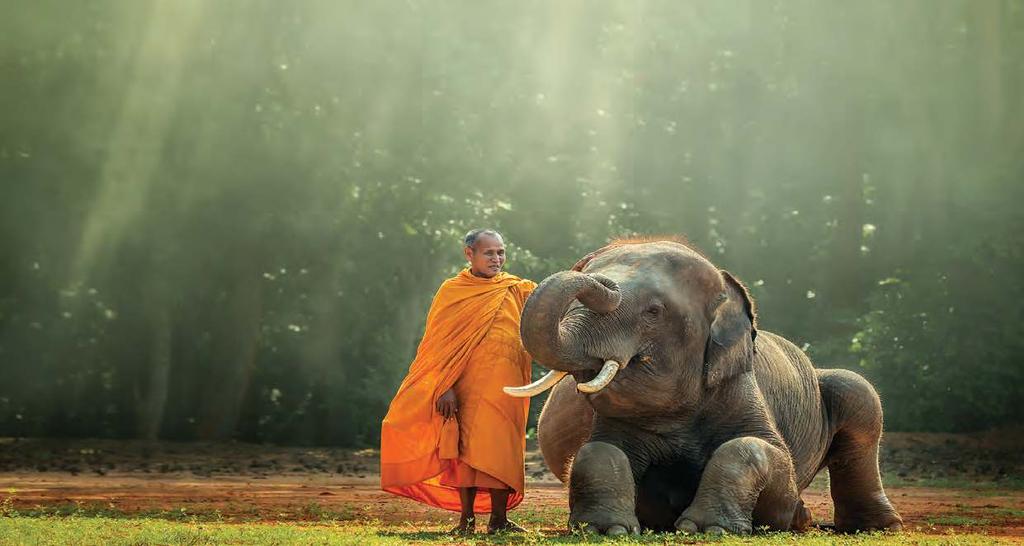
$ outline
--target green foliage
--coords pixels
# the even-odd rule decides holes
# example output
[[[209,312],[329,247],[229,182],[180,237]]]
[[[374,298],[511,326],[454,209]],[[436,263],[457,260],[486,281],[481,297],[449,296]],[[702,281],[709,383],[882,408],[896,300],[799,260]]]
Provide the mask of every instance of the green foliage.
[[[1024,397],[1018,383],[1021,378],[1020,355],[1024,345],[1020,330],[1022,287],[1014,281],[1015,271],[1021,264],[1019,246],[993,233],[959,234],[957,242],[948,246],[948,255],[939,263],[918,263],[899,273],[904,279],[892,277],[881,280],[866,302],[869,310],[859,321],[860,331],[853,336],[849,350],[859,357],[858,367],[874,381],[883,398],[889,428],[903,430],[952,431],[975,430],[1024,421]]]
[[[507,234],[511,272],[539,280],[617,236],[685,233],[718,264],[746,280],[761,305],[762,325],[802,344],[820,366],[857,369],[870,377],[884,398],[890,429],[967,430],[1020,420],[1021,247],[1022,56],[1022,11],[1012,3],[966,1],[900,4],[676,3],[351,3],[141,2],[41,2],[0,10],[0,280],[0,435],[227,439],[294,444],[374,445],[389,401],[412,359],[432,293],[461,266],[459,238],[470,227],[493,226]]]

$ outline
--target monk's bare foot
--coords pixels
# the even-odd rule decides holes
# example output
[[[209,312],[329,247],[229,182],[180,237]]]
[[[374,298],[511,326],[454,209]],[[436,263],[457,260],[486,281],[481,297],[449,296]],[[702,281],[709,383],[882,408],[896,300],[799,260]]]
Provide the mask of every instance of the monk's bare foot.
[[[475,516],[470,518],[462,518],[457,526],[449,531],[448,534],[461,536],[472,535],[475,531]]]
[[[503,521],[497,521],[491,520],[488,525],[488,534],[507,533],[518,533],[527,532],[527,530],[512,521],[506,519]]]

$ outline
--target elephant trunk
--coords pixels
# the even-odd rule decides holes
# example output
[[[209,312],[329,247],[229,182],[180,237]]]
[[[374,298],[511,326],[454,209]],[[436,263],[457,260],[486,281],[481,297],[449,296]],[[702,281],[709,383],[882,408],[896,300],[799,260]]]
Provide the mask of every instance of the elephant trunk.
[[[591,310],[601,314],[610,313],[616,309],[621,301],[621,295],[615,282],[605,276],[597,274],[586,274],[574,271],[563,271],[548,277],[536,289],[526,303],[522,316],[521,331],[523,344],[534,359],[553,370],[574,371],[581,368],[579,363],[587,358],[578,334],[562,319],[575,299]]]

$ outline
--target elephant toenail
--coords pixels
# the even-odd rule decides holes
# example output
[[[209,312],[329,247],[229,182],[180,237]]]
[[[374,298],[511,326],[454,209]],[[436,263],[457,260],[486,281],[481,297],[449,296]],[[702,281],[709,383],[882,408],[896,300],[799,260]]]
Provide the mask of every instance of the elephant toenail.
[[[700,530],[695,523],[689,520],[682,520],[676,523],[677,530],[689,534],[695,534]]]
[[[724,535],[727,533],[725,529],[719,526],[710,526],[705,529],[705,534],[715,536],[719,536]]]
[[[606,535],[611,536],[621,536],[627,534],[627,530],[624,526],[620,525],[612,525],[606,530]]]

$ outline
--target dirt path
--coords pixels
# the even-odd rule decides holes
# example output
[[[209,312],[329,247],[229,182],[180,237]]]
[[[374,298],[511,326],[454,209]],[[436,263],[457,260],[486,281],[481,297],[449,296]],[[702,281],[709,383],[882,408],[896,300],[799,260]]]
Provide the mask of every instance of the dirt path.
[[[226,520],[264,520],[283,521],[331,519],[342,520],[379,520],[386,523],[409,523],[427,525],[447,524],[453,515],[380,492],[375,474],[362,477],[310,475],[266,478],[242,477],[198,477],[191,475],[140,476],[133,473],[71,476],[66,473],[39,472],[30,474],[0,473],[0,497],[16,510],[65,509],[76,504],[88,510],[109,510],[121,513],[162,513],[205,516],[215,515]],[[888,489],[889,495],[905,519],[908,529],[926,533],[944,534],[950,530],[961,532],[983,532],[993,536],[1024,537],[1024,492],[1007,490],[901,487]],[[560,528],[567,509],[566,491],[559,482],[534,480],[528,486],[526,500],[519,510],[527,522],[555,530]],[[826,490],[818,488],[805,491],[804,498],[817,521],[829,521],[831,512],[831,501]]]

